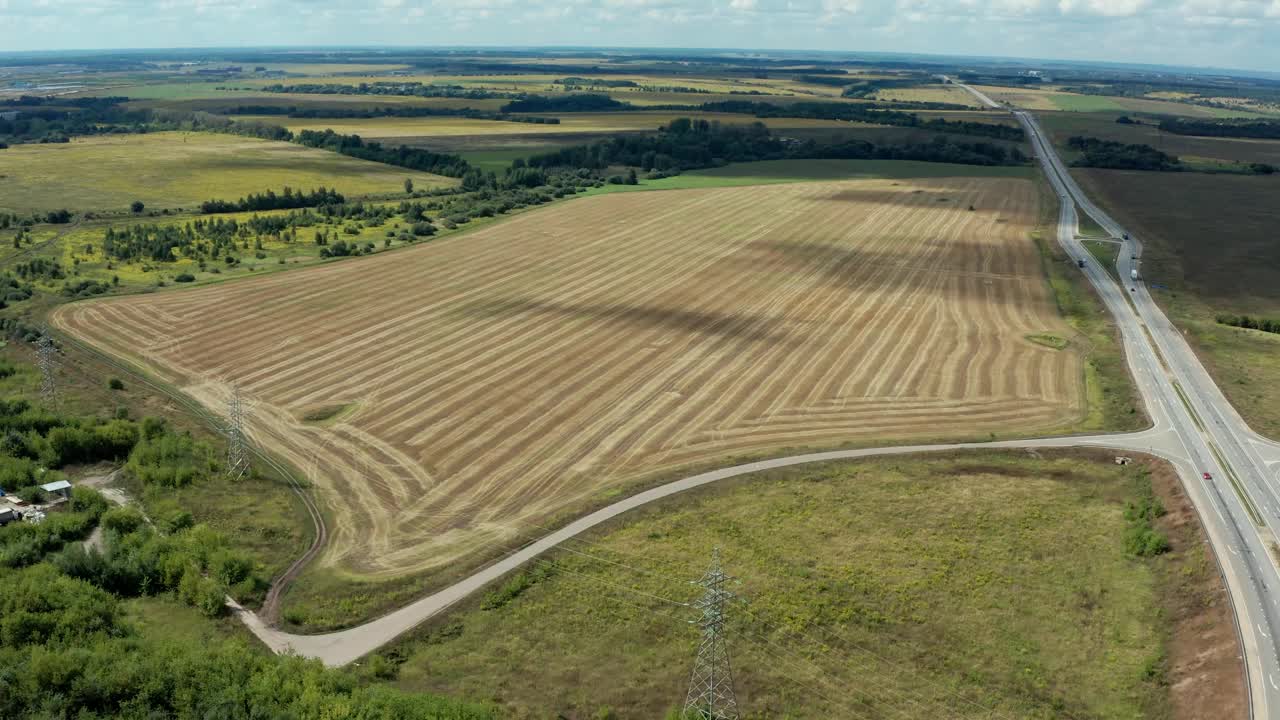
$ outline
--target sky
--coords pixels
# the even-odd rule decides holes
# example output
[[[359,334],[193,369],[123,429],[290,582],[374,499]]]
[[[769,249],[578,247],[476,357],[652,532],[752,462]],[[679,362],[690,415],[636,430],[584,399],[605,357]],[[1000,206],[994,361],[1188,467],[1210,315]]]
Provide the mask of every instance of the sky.
[[[1280,69],[1280,0],[0,0],[0,50],[313,45],[674,47],[874,51],[1091,60],[1272,70]]]

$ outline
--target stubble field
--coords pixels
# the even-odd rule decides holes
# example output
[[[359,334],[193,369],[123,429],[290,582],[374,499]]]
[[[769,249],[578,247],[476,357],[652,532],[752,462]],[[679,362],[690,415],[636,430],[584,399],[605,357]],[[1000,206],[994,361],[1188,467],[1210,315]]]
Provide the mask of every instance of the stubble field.
[[[328,506],[333,528],[321,564],[353,577],[384,578],[435,568],[518,536],[521,532],[675,469],[786,448],[1039,431],[1070,425],[1083,414],[1082,365],[1074,345],[1060,351],[1026,339],[1040,333],[1070,337],[1042,276],[1037,252],[1028,235],[1038,211],[1035,186],[1022,179],[943,178],[926,180],[867,180],[603,195],[531,212],[456,239],[259,279],[63,306],[52,317],[58,327],[142,366],[221,411],[234,383],[246,398],[249,433],[303,470]]]

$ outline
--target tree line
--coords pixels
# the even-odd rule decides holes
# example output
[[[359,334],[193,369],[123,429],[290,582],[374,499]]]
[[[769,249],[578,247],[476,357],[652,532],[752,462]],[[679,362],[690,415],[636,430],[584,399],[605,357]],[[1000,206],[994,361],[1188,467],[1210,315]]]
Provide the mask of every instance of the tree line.
[[[1072,164],[1082,167],[1175,172],[1185,169],[1178,157],[1170,155],[1145,144],[1132,144],[1081,136],[1073,136],[1068,139],[1067,145],[1070,149],[1078,151],[1083,155]]]
[[[703,103],[697,108],[703,111],[746,114],[761,118],[806,118],[860,122],[893,126],[918,128],[938,132],[979,136],[1012,141],[1022,141],[1026,138],[1022,128],[1004,124],[967,121],[949,121],[944,119],[922,120],[917,114],[884,108],[874,105],[826,102],[804,102],[784,105],[742,100]]]
[[[66,105],[53,105],[59,98],[36,98],[39,102],[34,105],[21,104],[10,106],[20,114],[9,121],[0,117],[0,140],[10,144],[33,143],[66,143],[73,136],[128,134],[178,130],[215,132],[255,137],[272,140],[290,140],[292,135],[286,128],[261,123],[236,121],[210,113],[155,109],[126,110],[119,105],[128,98],[109,97],[103,98],[62,100]],[[27,103],[34,99],[24,97],[18,102]],[[76,100],[94,100],[81,103]]]
[[[1188,118],[1166,118],[1159,121],[1158,128],[1162,131],[1182,135],[1217,137],[1230,137],[1264,139],[1280,139],[1280,122],[1265,120],[1235,121],[1190,119]]]
[[[276,115],[304,119],[330,119],[345,118],[368,119],[386,117],[460,117],[475,119],[538,124],[560,124],[560,118],[522,116],[468,108],[446,108],[426,106],[391,105],[360,108],[329,108],[323,107],[301,108],[294,106],[264,105],[242,105],[226,109],[230,115]]]
[[[319,148],[358,158],[451,177],[464,177],[472,167],[458,155],[432,152],[428,150],[401,145],[394,148],[388,148],[376,142],[365,142],[358,134],[344,135],[336,133],[331,129],[321,131],[303,130],[296,136],[296,142],[305,146]]]
[[[1269,333],[1280,334],[1280,320],[1257,318],[1247,315],[1218,314],[1216,318],[1217,323],[1241,328],[1258,330]]]
[[[991,143],[954,143],[940,137],[929,143],[900,145],[877,145],[862,140],[835,144],[787,141],[773,135],[762,122],[745,125],[727,124],[699,119],[678,118],[665,126],[655,135],[617,136],[586,145],[568,147],[528,158],[528,165],[542,168],[573,167],[596,170],[618,165],[631,165],[648,171],[675,172],[736,162],[785,159],[902,159],[987,165],[1024,165],[1028,159],[1020,150]]]
[[[618,101],[607,95],[587,93],[575,93],[546,96],[527,96],[504,104],[499,111],[503,113],[591,112],[607,112],[634,108],[631,104]]]
[[[380,81],[371,83],[345,84],[322,84],[316,83],[294,84],[275,84],[262,87],[260,91],[273,93],[308,94],[377,95],[455,98],[472,99],[516,99],[526,96],[521,92],[508,92],[477,88],[470,88],[459,85],[426,84],[414,81]]]
[[[337,205],[345,202],[345,197],[335,190],[321,187],[309,192],[295,192],[287,185],[279,196],[271,189],[261,193],[250,194],[236,201],[216,200],[204,201],[200,207],[203,214],[290,209],[328,205]]]

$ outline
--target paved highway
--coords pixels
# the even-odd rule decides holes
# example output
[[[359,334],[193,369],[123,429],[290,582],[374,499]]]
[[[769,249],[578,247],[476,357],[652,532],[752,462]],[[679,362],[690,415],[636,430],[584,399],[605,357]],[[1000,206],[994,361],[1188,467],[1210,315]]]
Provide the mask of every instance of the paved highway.
[[[1280,712],[1280,665],[1275,638],[1280,616],[1280,577],[1276,565],[1276,530],[1280,525],[1280,499],[1275,484],[1280,447],[1253,432],[1224,397],[1188,344],[1151,298],[1140,271],[1142,243],[1097,206],[1081,191],[1031,112],[1011,110],[1028,135],[1046,175],[1062,203],[1058,232],[1059,242],[1073,259],[1086,261],[1086,274],[1116,319],[1123,336],[1128,359],[1155,425],[1154,430],[1169,436],[1162,447],[1180,446],[1176,460],[1219,558],[1236,613],[1245,655],[1253,717],[1266,718]],[[1121,282],[1099,265],[1077,239],[1077,206],[1122,244],[1116,268]],[[962,85],[991,108],[999,105],[972,87]],[[1129,280],[1137,268],[1139,280]]]
[[[1117,223],[1091,203],[1071,177],[1032,115],[1014,110],[1061,202],[1057,240],[1073,259],[1085,261],[1084,271],[1117,321],[1133,375],[1153,421],[1152,429],[1137,433],[989,443],[904,446],[817,453],[767,460],[701,473],[637,494],[586,516],[454,584],[373,621],[351,629],[319,635],[295,635],[273,629],[248,610],[234,608],[247,626],[273,650],[314,657],[334,666],[346,664],[378,648],[515,569],[582,532],[647,503],[720,480],[762,470],[814,462],[903,453],[934,452],[970,448],[1040,448],[1088,446],[1147,452],[1167,459],[1178,468],[1217,555],[1235,612],[1245,654],[1252,717],[1269,718],[1273,707],[1280,713],[1280,662],[1275,641],[1280,617],[1280,577],[1272,553],[1276,527],[1280,525],[1280,499],[1275,482],[1280,475],[1280,445],[1256,435],[1229,405],[1189,347],[1139,283],[1120,284],[1077,240],[1077,205],[1118,239],[1126,234]],[[1134,238],[1124,241],[1117,269],[1124,279],[1141,257],[1141,244]],[[979,92],[963,85],[990,108],[1001,106]]]

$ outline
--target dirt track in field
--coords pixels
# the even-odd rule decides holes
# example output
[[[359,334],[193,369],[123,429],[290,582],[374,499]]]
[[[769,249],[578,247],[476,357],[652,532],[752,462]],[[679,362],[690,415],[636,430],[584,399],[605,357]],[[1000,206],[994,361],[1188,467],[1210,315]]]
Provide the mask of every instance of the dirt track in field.
[[[1035,187],[1023,180],[953,178],[927,181],[851,181],[605,195],[527,213],[472,234],[396,252],[224,285],[66,305],[53,316],[57,326],[111,353],[142,364],[220,412],[234,382],[243,391],[250,434],[303,469],[329,507],[334,526],[321,562],[358,576],[383,577],[437,567],[646,476],[735,454],[878,439],[957,437],[1061,427],[1083,413],[1081,356],[1028,342],[1028,333],[1071,334],[1057,315],[1028,234],[1036,216]],[[306,422],[306,415],[337,411],[329,421]]]

